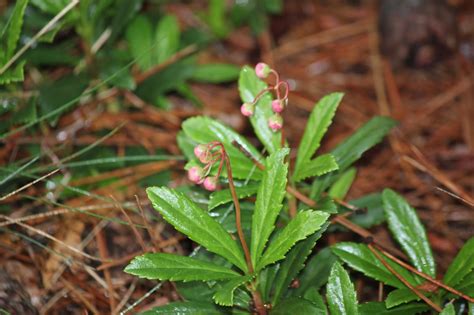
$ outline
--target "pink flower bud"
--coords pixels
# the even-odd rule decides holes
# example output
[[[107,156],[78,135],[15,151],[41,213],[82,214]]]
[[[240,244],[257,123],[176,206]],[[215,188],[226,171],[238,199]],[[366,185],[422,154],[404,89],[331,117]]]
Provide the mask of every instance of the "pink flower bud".
[[[211,155],[208,149],[207,145],[202,144],[198,144],[194,149],[194,153],[197,158],[203,163],[206,164],[209,162],[210,162]]]
[[[266,78],[269,74],[271,69],[268,65],[262,62],[259,62],[255,67],[255,72],[258,77],[262,79]]]
[[[209,191],[215,191],[217,188],[217,178],[215,177],[206,177],[203,183],[204,188]]]
[[[244,116],[249,117],[253,115],[254,111],[254,104],[248,103],[244,103],[241,107],[241,112]]]
[[[203,176],[203,170],[201,167],[195,166],[193,167],[191,167],[188,171],[188,176],[189,180],[197,184],[201,184],[204,181]]]
[[[283,119],[280,114],[276,114],[272,116],[271,116],[268,121],[268,126],[275,132],[281,129],[283,124]]]
[[[280,113],[284,110],[285,106],[285,102],[283,100],[275,99],[277,100],[273,100],[271,104],[272,106],[272,110],[276,113]]]

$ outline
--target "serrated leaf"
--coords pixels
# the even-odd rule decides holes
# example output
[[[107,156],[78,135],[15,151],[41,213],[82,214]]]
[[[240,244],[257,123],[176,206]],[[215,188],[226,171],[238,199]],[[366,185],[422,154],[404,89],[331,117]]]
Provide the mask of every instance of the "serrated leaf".
[[[186,315],[186,314],[193,315],[211,315],[224,314],[214,304],[210,303],[201,302],[195,301],[188,301],[184,302],[173,302],[162,306],[156,307],[148,311],[139,314],[142,315],[169,315],[173,314]]]
[[[303,297],[305,299],[310,301],[316,306],[317,306],[320,311],[316,314],[324,315],[328,315],[328,313],[326,305],[323,298],[320,293],[319,293],[317,288],[313,287],[310,288],[310,289],[306,291]]]
[[[234,300],[234,292],[237,288],[245,283],[250,281],[254,276],[252,275],[245,275],[228,281],[220,288],[217,291],[214,295],[213,298],[216,304],[226,306],[232,306],[234,303],[233,298]]]
[[[342,174],[330,188],[328,193],[330,197],[335,198],[337,198],[341,200],[344,200],[347,193],[351,187],[357,173],[357,169],[355,168],[350,168]]]
[[[436,266],[426,234],[425,230],[418,217],[415,210],[407,203],[405,199],[390,189],[385,189],[382,195],[385,213],[391,233],[404,250],[416,268],[434,278],[436,275]]]
[[[351,200],[349,203],[359,208],[367,209],[361,214],[357,213],[353,214],[350,218],[351,221],[360,226],[364,228],[369,228],[373,226],[381,223],[385,221],[385,217],[383,207],[383,203],[381,193],[376,193],[367,195],[355,200]]]
[[[186,195],[166,187],[148,187],[147,192],[148,196],[154,208],[161,213],[165,220],[171,224],[179,231],[185,234],[192,240],[200,244],[208,250],[225,258],[242,270],[246,272],[247,268],[241,248],[237,244],[218,222],[217,222],[205,211],[192,202]]]
[[[342,93],[333,93],[323,97],[316,105],[312,111],[309,118],[302,138],[299,147],[294,172],[293,176],[295,180],[303,177],[307,167],[305,165],[310,161],[320,145],[322,139],[332,122],[332,120],[339,104],[342,99],[343,95]]]
[[[223,190],[217,191],[211,194],[209,202],[208,209],[210,211],[219,206],[227,203],[232,202],[232,195],[229,189],[225,189]],[[242,187],[236,187],[236,192],[238,199],[246,198],[255,194],[256,194],[259,186],[257,183],[250,183]]]
[[[393,308],[388,310],[385,306],[383,302],[370,302],[359,305],[359,314],[395,315],[413,315],[426,312],[430,308],[426,304],[422,303],[412,303]]]
[[[449,303],[442,311],[442,312],[438,314],[442,315],[454,315],[456,314],[455,309],[453,303]]]
[[[354,269],[363,273],[367,276],[391,286],[398,288],[407,288],[404,284],[385,267],[369,249],[366,245],[347,242],[342,242],[332,246],[332,251],[342,260]],[[413,276],[413,275],[398,265],[387,258],[386,259],[387,263],[406,279],[410,283],[414,285],[418,285]]]
[[[348,274],[340,264],[338,261],[333,266],[331,271],[326,289],[327,291],[326,295],[330,313],[333,315],[339,314],[346,315],[358,315],[358,304],[354,287],[350,279]]]
[[[273,132],[268,125],[268,119],[274,114],[271,108],[272,97],[270,93],[265,93],[256,104],[254,114],[250,117],[250,121],[256,134],[260,141],[265,147],[269,153],[273,153],[281,147],[281,132]],[[239,83],[239,88],[240,96],[243,102],[253,102],[256,96],[268,86],[256,76],[254,69],[245,65],[241,70],[238,85]]]
[[[275,262],[284,258],[287,252],[299,241],[316,232],[327,220],[330,214],[319,211],[308,210],[299,212],[288,224],[270,243],[262,258],[258,261],[256,270],[260,270],[267,265]]]
[[[198,280],[203,281],[216,280],[231,279],[241,276],[227,267],[217,265],[209,262],[199,260],[195,258],[164,253],[148,253],[141,256],[135,257],[123,271],[141,278],[152,279],[178,281],[194,281]]]
[[[282,202],[286,192],[288,164],[284,161],[290,150],[285,148],[277,151],[270,155],[266,160],[266,168],[263,174],[263,178],[260,184],[257,196],[254,213],[252,219],[251,243],[250,250],[252,262],[255,268],[256,267],[267,242],[274,228],[275,221],[282,207]]]
[[[443,281],[446,285],[453,286],[457,286],[467,275],[471,274],[474,267],[474,236],[466,242],[452,262],[448,268],[445,274]]]
[[[326,314],[325,309],[321,309],[320,305],[315,304],[310,301],[303,298],[294,297],[290,297],[281,301],[272,311],[271,314],[274,315],[302,314],[321,315]]]
[[[160,20],[157,26],[155,38],[156,42],[154,47],[155,55],[155,64],[159,64],[165,61],[174,54],[178,50],[179,44],[180,34],[179,25],[176,17],[172,15],[164,15]]]
[[[318,196],[335,181],[337,177],[353,163],[360,158],[362,154],[381,141],[386,134],[396,125],[396,122],[391,118],[380,116],[376,116],[362,126],[352,135],[346,139],[329,153],[333,154],[339,167],[339,171],[327,174],[318,178],[313,185],[311,196],[313,197]]]
[[[215,84],[219,83],[223,83],[235,81],[239,76],[240,68],[232,64],[213,63],[215,64],[196,65],[196,66],[191,78],[192,80],[200,82],[213,83]]]
[[[142,70],[146,70],[152,67],[154,63],[153,58],[152,52],[153,42],[153,36],[152,23],[144,16],[140,15],[133,19],[127,28],[125,35],[131,54],[136,60],[136,62]]]
[[[20,82],[24,80],[24,67],[26,63],[26,61],[20,61],[16,66],[12,66],[8,69],[2,74],[0,76],[0,84],[8,84],[14,82]]]
[[[306,162],[301,165],[299,172],[293,175],[293,180],[298,182],[306,178],[316,176],[320,176],[336,170],[338,169],[337,162],[332,154],[323,154],[312,160]]]
[[[390,292],[387,296],[386,301],[385,299],[385,304],[387,308],[391,308],[398,305],[414,301],[415,300],[420,300],[420,299],[417,295],[413,293],[413,291],[407,288],[403,288],[401,289],[397,289]]]
[[[235,140],[238,143],[257,160],[262,162],[263,158],[256,148],[252,145],[243,137],[230,128],[208,117],[199,116],[187,119],[182,125],[184,133],[197,144],[203,144],[215,141],[220,141],[224,146],[229,157],[231,166],[232,166],[233,177],[239,179],[247,179],[250,175],[250,179],[260,180],[263,172],[256,168],[252,161],[247,157],[237,148],[231,143]]]
[[[0,56],[0,63],[2,66],[14,55],[21,32],[22,27],[23,23],[23,19],[25,10],[29,0],[17,0],[14,7],[11,15],[5,27],[2,32],[2,36],[0,38],[2,41]]]
[[[291,282],[295,279],[299,272],[303,269],[305,261],[315,245],[317,240],[319,239],[326,229],[329,223],[325,223],[317,232],[295,245],[286,256],[285,260],[281,263],[273,283],[273,292],[272,305],[277,305],[281,297],[288,288]]]
[[[460,291],[468,295],[469,296],[474,296],[474,272],[471,272],[471,273],[464,277],[459,284],[456,285],[456,288]]]
[[[312,287],[318,289],[324,285],[327,281],[329,274],[333,264],[337,259],[328,246],[320,251],[315,255],[309,259],[299,278],[300,280],[300,286],[291,293],[292,295],[299,296],[303,295]]]

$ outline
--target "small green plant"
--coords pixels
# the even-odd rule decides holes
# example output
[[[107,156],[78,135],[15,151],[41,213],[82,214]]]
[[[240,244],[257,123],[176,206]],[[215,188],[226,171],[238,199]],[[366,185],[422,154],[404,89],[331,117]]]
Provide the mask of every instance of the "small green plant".
[[[201,190],[188,195],[177,189],[165,187],[149,187],[147,192],[153,206],[165,220],[200,246],[188,257],[164,253],[150,253],[134,258],[126,268],[125,272],[147,279],[178,281],[178,289],[184,300],[150,310],[144,314],[165,314],[172,313],[197,314],[328,314],[328,308],[331,314],[415,314],[432,308],[441,312],[440,306],[450,299],[461,296],[458,308],[473,300],[457,290],[464,287],[469,295],[472,290],[472,240],[467,243],[446,274],[444,284],[436,280],[435,265],[424,230],[414,210],[396,193],[389,190],[348,203],[343,200],[356,175],[352,164],[384,137],[396,123],[388,117],[374,117],[329,153],[315,155],[342,99],[342,93],[333,93],[322,98],[313,109],[294,159],[284,134],[285,125],[281,113],[288,105],[288,84],[272,69],[261,62],[255,69],[244,67],[240,73],[239,88],[243,102],[241,113],[248,117],[258,138],[268,155],[264,157],[250,142],[230,128],[208,117],[193,117],[184,122],[177,141],[189,161],[187,167],[189,180],[212,192],[207,200]],[[359,305],[349,275],[337,260],[341,261],[375,279],[395,288],[384,302],[372,302]],[[308,259],[321,235],[330,228],[330,222],[339,224],[363,236],[367,244],[342,243],[323,249]],[[365,228],[381,222],[386,218],[394,236],[415,267],[391,255]],[[437,287],[428,295],[419,295],[422,286],[438,282]],[[326,283],[326,302],[319,292]],[[368,208],[362,215],[353,209]],[[420,297],[427,303],[415,302]],[[274,82],[267,86],[264,80]]]

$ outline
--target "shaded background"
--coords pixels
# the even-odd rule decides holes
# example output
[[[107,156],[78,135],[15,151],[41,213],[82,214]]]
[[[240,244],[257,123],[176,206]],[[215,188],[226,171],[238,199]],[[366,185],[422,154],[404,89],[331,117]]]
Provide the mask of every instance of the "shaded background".
[[[0,306],[24,314],[49,313],[54,314],[90,312],[100,314],[129,309],[131,313],[178,299],[173,285],[166,283],[158,288],[152,281],[139,281],[121,271],[132,257],[155,246],[167,252],[187,253],[194,247],[189,241],[156,218],[144,194],[144,187],[151,185],[189,186],[183,171],[183,160],[175,140],[182,121],[190,116],[204,114],[218,118],[249,137],[253,137],[246,119],[239,114],[240,102],[235,81],[240,66],[265,61],[275,68],[291,84],[290,109],[284,113],[291,147],[297,146],[308,116],[316,100],[329,92],[342,91],[345,97],[322,148],[326,152],[374,115],[387,115],[399,120],[399,125],[383,143],[372,150],[357,164],[357,178],[348,196],[349,200],[390,187],[403,194],[416,209],[427,229],[441,274],[465,241],[473,235],[474,146],[472,64],[474,60],[474,5],[469,1],[390,0],[380,1],[279,1],[273,0],[221,1],[82,1],[49,34],[51,41],[36,44],[22,57],[26,62],[24,81],[0,86],[0,132],[1,196],[23,189],[0,201]],[[70,1],[31,1],[27,8],[19,48]],[[356,285],[361,302],[374,298],[378,285],[357,274]],[[354,239],[351,233],[338,232],[325,237],[321,244]],[[0,1],[4,27],[13,2]],[[372,228],[375,235],[390,242],[386,228],[382,225]],[[65,104],[71,104],[57,115],[37,121]],[[140,225],[139,238],[130,226],[131,221]],[[145,213],[138,211],[135,195],[139,199]],[[151,237],[144,230],[146,223],[152,231]],[[33,126],[18,131],[25,123]],[[94,93],[83,93],[93,87]]]

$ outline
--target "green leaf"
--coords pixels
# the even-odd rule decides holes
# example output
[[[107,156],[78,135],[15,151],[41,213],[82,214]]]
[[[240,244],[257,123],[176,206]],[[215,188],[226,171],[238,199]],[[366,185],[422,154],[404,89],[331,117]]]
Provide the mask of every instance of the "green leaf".
[[[231,306],[235,303],[233,302],[234,296],[234,291],[239,287],[252,279],[255,275],[245,275],[228,281],[219,289],[218,289],[213,298],[216,303],[217,304],[225,306]]]
[[[25,10],[29,0],[17,0],[15,6],[11,15],[5,27],[2,31],[0,39],[2,40],[1,50],[0,55],[0,63],[2,66],[14,55],[21,32],[22,27],[23,23],[23,19]]]
[[[219,141],[223,144],[230,159],[230,163],[232,167],[233,177],[239,179],[248,179],[246,178],[260,180],[263,172],[256,168],[252,161],[247,157],[237,148],[231,143],[235,140],[238,143],[258,161],[263,162],[263,158],[256,148],[252,145],[243,137],[230,128],[225,126],[217,121],[207,117],[199,116],[187,119],[182,125],[184,133],[197,144],[202,144],[209,143],[213,141]]]
[[[306,291],[303,297],[303,298],[308,300],[310,301],[318,307],[320,311],[316,314],[327,315],[328,313],[327,308],[323,298],[320,293],[319,293],[317,288],[313,287],[312,287],[307,291]]]
[[[281,147],[281,132],[273,132],[268,126],[268,119],[274,114],[271,108],[272,97],[270,93],[265,93],[256,104],[254,114],[250,117],[250,121],[257,136],[269,153],[273,153]],[[239,88],[240,96],[243,102],[253,102],[256,96],[268,86],[256,76],[254,69],[245,65],[241,70],[238,85],[239,83]]]
[[[413,291],[407,288],[403,288],[401,289],[397,289],[390,292],[387,297],[385,301],[386,307],[389,308],[396,306],[416,300],[420,299],[417,295],[413,293]]]
[[[179,45],[180,34],[179,25],[176,17],[172,15],[166,15],[161,18],[157,26],[156,33],[156,45],[154,49],[155,53],[156,59],[154,60],[157,65],[165,61],[178,51]]]
[[[286,256],[286,259],[281,263],[273,283],[273,294],[272,305],[277,305],[281,297],[289,287],[291,282],[295,279],[299,272],[303,269],[305,261],[315,245],[317,240],[321,237],[322,233],[326,230],[328,223],[327,223],[315,233],[307,238],[307,239],[296,244]]]
[[[387,310],[383,302],[370,302],[359,305],[359,314],[395,315],[412,315],[421,313],[425,312],[430,309],[426,304],[422,303],[412,303],[393,308]]]
[[[304,294],[312,287],[318,289],[324,285],[327,281],[332,266],[337,259],[328,246],[320,251],[315,255],[307,262],[305,267],[299,277],[300,281],[300,286],[292,292],[292,295],[300,296]]]
[[[252,261],[255,267],[260,259],[266,244],[274,228],[274,224],[279,213],[282,207],[282,202],[285,195],[286,189],[288,166],[285,159],[290,150],[285,148],[277,151],[269,156],[266,160],[266,168],[264,172],[263,177],[258,190],[255,208],[252,220],[251,243],[250,249]]]
[[[434,278],[436,275],[436,268],[432,253],[426,234],[425,230],[418,217],[415,210],[400,195],[389,189],[385,189],[382,194],[385,213],[392,234],[407,254],[412,262],[418,270],[423,272]]]
[[[286,253],[293,247],[295,243],[314,233],[327,221],[329,214],[324,212],[308,210],[299,212],[296,217],[291,220],[288,224],[270,243],[262,258],[258,261],[256,270],[260,270],[267,265],[275,262],[284,258]]]
[[[317,315],[321,315],[326,314],[326,310],[319,305],[315,304],[308,300],[301,298],[295,297],[291,297],[281,301],[271,312],[272,315],[305,314]]]
[[[23,69],[26,63],[26,61],[20,61],[16,66],[12,66],[8,69],[2,74],[0,76],[0,84],[8,84],[12,82],[20,82],[24,80],[24,69]]]
[[[456,314],[455,309],[453,303],[449,303],[442,311],[442,312],[438,314],[442,315],[454,315]]]
[[[233,201],[231,193],[229,189],[225,189],[223,190],[217,191],[211,194],[208,209],[210,211],[219,206]],[[253,195],[257,193],[258,187],[258,183],[250,183],[242,187],[236,187],[236,192],[238,199],[246,198]]]
[[[125,269],[125,272],[137,276],[141,278],[152,279],[178,281],[194,281],[199,280],[203,281],[239,278],[239,274],[226,267],[217,265],[212,263],[199,260],[195,258],[164,253],[148,253],[134,258]]]
[[[474,272],[471,272],[471,273],[464,277],[459,284],[456,285],[456,288],[460,291],[470,296],[474,296]]]
[[[74,75],[67,75],[53,82],[49,82],[41,86],[40,89],[39,103],[42,116],[50,113],[64,105],[74,101],[85,91],[89,82],[88,77],[82,74],[80,75]],[[60,117],[61,113],[51,116],[47,121],[53,126],[55,126],[59,117]]]
[[[443,281],[446,285],[455,286],[462,282],[462,281],[467,275],[471,274],[474,267],[474,237],[471,237],[464,245],[461,249],[448,268],[445,274]]]
[[[25,106],[18,111],[14,113],[10,120],[11,125],[29,123],[37,119],[36,101],[37,99],[36,97],[32,97]]]
[[[351,187],[352,184],[355,178],[357,173],[357,169],[355,168],[350,168],[341,175],[337,180],[331,187],[328,192],[330,197],[335,198],[337,198],[341,200],[344,200],[347,193]]]
[[[398,288],[405,288],[407,287],[385,267],[369,249],[366,245],[347,242],[342,242],[332,246],[332,251],[342,260],[355,269],[374,279],[382,282],[388,285]],[[418,284],[415,280],[412,274],[387,258],[385,258],[388,264],[400,274],[410,283],[414,285]]]
[[[235,81],[238,77],[240,72],[240,68],[234,65],[230,64],[223,64],[215,63],[213,64],[196,65],[196,66],[191,78],[192,80],[200,82],[213,83],[215,84],[220,83],[225,83]]]
[[[161,213],[165,220],[171,224],[179,231],[185,234],[192,240],[200,244],[210,251],[223,257],[244,271],[248,271],[242,251],[238,245],[219,223],[214,220],[207,212],[200,208],[189,199],[186,195],[165,187],[148,187],[147,192],[148,196],[154,208]]]
[[[337,176],[362,156],[362,154],[381,141],[386,134],[397,124],[393,119],[386,117],[378,116],[373,118],[357,130],[356,132],[341,143],[330,153],[334,155],[340,171],[327,174],[319,178],[314,182],[311,195],[314,197],[319,195],[336,180]]]
[[[339,104],[342,99],[343,95],[342,93],[333,93],[323,97],[316,105],[312,111],[309,118],[302,138],[299,147],[293,176],[296,178],[303,178],[306,169],[305,165],[310,161],[317,150],[320,146],[320,142],[331,124],[336,111]]]
[[[385,218],[381,193],[375,193],[373,194],[369,194],[355,200],[351,200],[349,203],[359,208],[365,209],[367,210],[360,214],[359,213],[353,214],[350,218],[351,221],[360,226],[365,228],[369,228],[373,226],[381,223],[385,221]]]
[[[208,7],[208,14],[207,21],[213,33],[219,38],[224,38],[230,32],[230,28],[226,19],[226,0],[210,0]]]
[[[299,171],[296,175],[293,175],[293,180],[298,182],[306,178],[316,176],[320,176],[333,171],[337,170],[338,168],[337,162],[332,154],[323,154],[314,159],[310,161],[305,162],[301,167],[301,171]]]
[[[330,312],[333,315],[339,314],[358,315],[358,304],[354,287],[350,279],[348,274],[340,264],[337,261],[333,266],[330,274],[327,286],[327,292],[326,294]]]
[[[162,306],[156,307],[148,311],[139,314],[142,315],[157,315],[161,314],[166,315],[176,314],[183,315],[189,314],[190,315],[212,315],[223,314],[214,304],[194,301],[188,301],[184,302],[173,302]]]
[[[153,35],[152,24],[145,16],[139,15],[131,22],[127,28],[125,36],[132,56],[135,58],[137,63],[142,70],[146,70],[150,68],[154,65],[152,53],[153,41]]]

